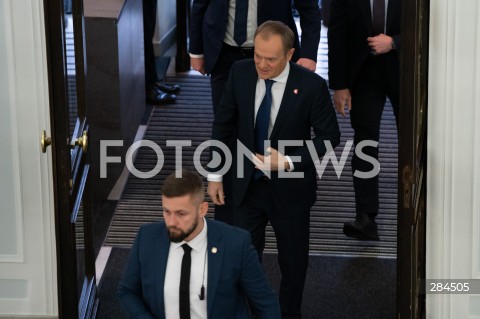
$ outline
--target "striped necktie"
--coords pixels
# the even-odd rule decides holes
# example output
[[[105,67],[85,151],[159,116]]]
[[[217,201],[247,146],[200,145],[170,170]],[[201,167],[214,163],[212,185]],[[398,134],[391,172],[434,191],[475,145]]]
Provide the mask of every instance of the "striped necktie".
[[[373,0],[372,20],[372,24],[373,30],[374,35],[377,35],[381,33],[384,33],[385,23],[385,0]]]

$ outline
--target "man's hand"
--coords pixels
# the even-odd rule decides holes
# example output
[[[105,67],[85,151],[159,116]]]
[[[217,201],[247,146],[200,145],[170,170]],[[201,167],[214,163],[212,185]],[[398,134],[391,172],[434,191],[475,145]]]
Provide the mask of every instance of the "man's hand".
[[[316,68],[316,62],[310,59],[306,58],[300,58],[297,62],[297,64],[302,66],[310,70],[311,71],[315,72]]]
[[[350,111],[352,107],[350,90],[347,88],[348,89],[335,90],[333,95],[333,99],[334,105],[338,113],[342,114],[342,116],[345,116],[345,106],[347,106],[349,111]]]
[[[192,69],[196,71],[197,71],[203,75],[207,74],[206,73],[204,69],[205,61],[205,59],[203,58],[198,58],[190,57],[190,64]]]
[[[275,149],[269,147],[266,151],[271,154],[266,156],[256,153],[253,157],[253,162],[256,168],[265,171],[281,171],[290,169],[290,165],[285,156],[280,153]]]
[[[367,38],[368,44],[376,54],[383,54],[387,53],[393,49],[392,44],[393,38],[382,33],[376,36]]]
[[[207,191],[212,201],[215,205],[223,205],[225,204],[225,200],[223,188],[223,182],[208,182],[208,186]]]

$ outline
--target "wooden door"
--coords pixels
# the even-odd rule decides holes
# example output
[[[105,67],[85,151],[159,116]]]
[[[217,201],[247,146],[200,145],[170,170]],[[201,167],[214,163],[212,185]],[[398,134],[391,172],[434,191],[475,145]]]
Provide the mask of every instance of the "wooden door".
[[[95,256],[93,246],[92,215],[92,206],[89,194],[89,172],[88,139],[89,131],[85,103],[85,62],[83,20],[83,0],[44,0],[49,78],[50,115],[51,119],[51,138],[42,139],[44,150],[50,142],[52,146],[56,238],[59,317],[64,318],[95,318],[98,301],[96,294],[95,269]]]
[[[400,60],[401,79],[400,96],[399,159],[399,181],[397,265],[397,318],[423,318],[425,314],[425,295],[421,294],[421,279],[425,279],[426,187],[426,180],[427,104],[428,54],[429,0],[404,0],[402,6],[402,39]]]

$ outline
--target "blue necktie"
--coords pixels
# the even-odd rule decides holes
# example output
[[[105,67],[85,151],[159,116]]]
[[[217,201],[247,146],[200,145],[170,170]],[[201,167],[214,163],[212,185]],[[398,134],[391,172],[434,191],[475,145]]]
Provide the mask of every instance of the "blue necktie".
[[[272,95],[271,90],[272,86],[275,81],[271,80],[265,80],[266,91],[257,113],[255,127],[255,152],[263,155],[265,151],[265,142],[268,138],[268,131],[270,119],[270,115],[272,100]],[[254,176],[256,180],[264,174],[259,170],[256,170]]]
[[[236,43],[240,46],[246,41],[247,29],[248,2],[248,0],[236,0],[235,16],[234,25],[234,39]]]

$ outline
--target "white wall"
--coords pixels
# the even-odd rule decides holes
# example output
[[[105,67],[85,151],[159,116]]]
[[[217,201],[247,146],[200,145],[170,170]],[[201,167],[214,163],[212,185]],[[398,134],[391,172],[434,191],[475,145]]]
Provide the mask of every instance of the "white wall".
[[[429,88],[428,143],[427,262],[427,278],[436,279],[480,279],[480,89],[480,2],[476,0],[430,0]],[[444,295],[427,295],[427,318],[444,319],[480,318],[480,295]]]
[[[49,131],[48,96],[43,1],[35,0],[1,0],[0,5],[0,316],[22,315],[27,316],[56,316],[57,308],[55,249],[53,211],[51,169],[50,155],[41,154],[39,144],[42,129]]]
[[[176,0],[157,0],[157,23],[154,37],[153,42],[154,42],[155,52],[157,56],[163,55],[171,46],[176,40]]]

